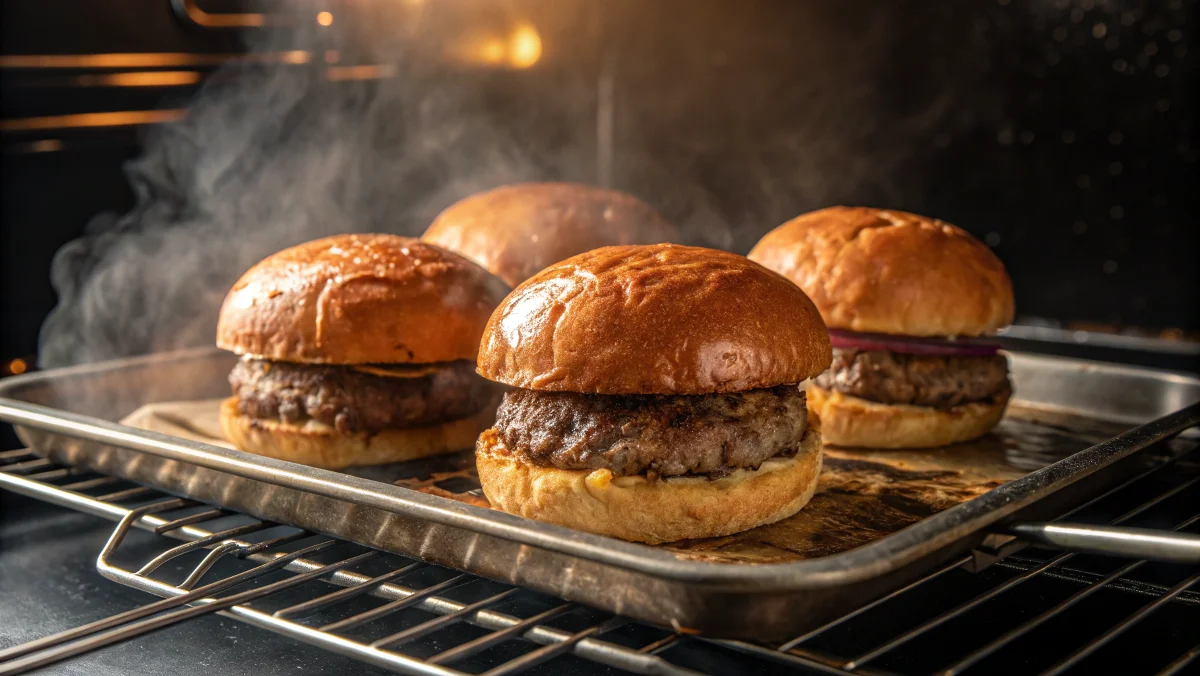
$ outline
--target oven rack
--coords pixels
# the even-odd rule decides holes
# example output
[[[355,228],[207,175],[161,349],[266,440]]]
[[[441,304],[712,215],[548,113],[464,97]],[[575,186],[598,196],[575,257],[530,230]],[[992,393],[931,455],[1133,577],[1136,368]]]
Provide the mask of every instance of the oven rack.
[[[999,673],[1016,669],[1044,674],[1091,673],[1100,665],[1121,664],[1122,673],[1180,674],[1199,665],[1200,646],[1200,566],[1078,554],[1039,545],[1005,557],[1011,542],[1000,551],[978,550],[893,593],[817,629],[775,646],[717,640],[677,633],[441,567],[214,508],[119,479],[59,465],[24,450],[0,452],[0,487],[119,523],[96,562],[102,576],[164,599],[59,635],[0,650],[0,674],[21,672],[212,611],[400,674],[515,674],[552,660],[579,658],[569,667],[576,672],[583,662],[638,674],[757,673],[790,669],[804,673]],[[1076,521],[1194,532],[1200,519],[1200,453],[1194,440],[1178,438],[1172,460],[1151,468],[1068,514]],[[119,548],[133,530],[151,531],[161,552],[148,561],[125,561]],[[1097,621],[1079,622],[1081,612]]]

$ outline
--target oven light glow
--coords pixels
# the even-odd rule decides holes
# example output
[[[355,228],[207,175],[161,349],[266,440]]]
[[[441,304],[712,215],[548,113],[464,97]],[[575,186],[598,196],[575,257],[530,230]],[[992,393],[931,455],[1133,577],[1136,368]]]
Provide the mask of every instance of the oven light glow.
[[[28,145],[28,149],[32,152],[36,153],[49,152],[57,152],[63,150],[63,142],[59,139],[42,139],[37,141],[32,142]]]
[[[510,51],[509,56],[510,64],[516,68],[529,68],[538,62],[542,53],[542,42],[539,35],[533,27],[528,25],[521,25],[513,33],[510,39]]]
[[[333,81],[374,80],[395,77],[396,68],[390,64],[362,64],[353,66],[332,66],[326,69],[326,76],[328,80]]]
[[[500,39],[493,39],[485,41],[481,44],[479,52],[480,60],[484,63],[493,65],[497,65],[503,62],[505,58],[505,45]]]
[[[184,86],[195,84],[201,80],[201,73],[197,71],[131,71],[133,72],[81,75],[74,80],[79,84],[85,86],[138,87]]]
[[[516,26],[507,36],[485,35],[476,35],[451,47],[451,51],[459,56],[464,62],[474,65],[481,65],[519,69],[525,69],[533,66],[541,59],[543,47],[541,37],[531,25],[523,23]]]

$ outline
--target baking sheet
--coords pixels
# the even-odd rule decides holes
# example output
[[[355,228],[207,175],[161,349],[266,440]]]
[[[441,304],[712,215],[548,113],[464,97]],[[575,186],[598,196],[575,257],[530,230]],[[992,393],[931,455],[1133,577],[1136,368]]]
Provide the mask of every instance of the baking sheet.
[[[237,357],[208,347],[28,374],[0,381],[0,418],[14,423],[31,448],[57,462],[122,477],[207,503],[461,570],[663,626],[721,637],[775,640],[797,635],[915,580],[934,568],[967,555],[971,567],[990,565],[1009,536],[993,534],[1005,521],[1049,519],[1166,459],[1172,452],[1166,441],[1200,422],[1200,379],[1168,372],[1025,354],[1009,354],[1016,401],[996,434],[969,445],[922,453],[832,451],[817,500],[793,519],[732,537],[651,547],[567,529],[483,508],[469,476],[469,454],[356,472],[360,477],[247,454],[195,439],[213,434],[211,404],[208,423],[159,408],[158,423],[176,425],[171,435],[116,424],[151,403],[211,400],[229,395],[228,374]]]
[[[818,487],[811,502],[794,517],[731,536],[679,542],[656,546],[684,559],[724,563],[784,563],[838,553],[870,542],[993,489],[1002,484],[1124,431],[1129,427],[1016,404],[992,433],[974,441],[936,449],[913,451],[881,451],[826,448]],[[471,451],[411,462],[347,469],[347,473],[485,507],[489,504],[480,490]],[[221,399],[156,403],[142,407],[121,421],[127,425],[234,449],[222,436],[218,415]]]

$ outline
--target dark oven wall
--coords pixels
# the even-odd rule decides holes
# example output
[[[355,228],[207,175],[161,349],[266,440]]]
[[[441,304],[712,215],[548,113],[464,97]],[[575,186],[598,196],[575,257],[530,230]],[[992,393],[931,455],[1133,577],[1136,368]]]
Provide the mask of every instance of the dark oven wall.
[[[49,277],[52,256],[65,242],[80,236],[86,223],[99,213],[128,211],[135,199],[120,167],[139,153],[139,143],[149,126],[178,116],[176,112],[214,69],[245,52],[237,31],[203,29],[180,15],[168,0],[146,2],[126,0],[14,0],[2,4],[0,74],[0,139],[3,145],[2,220],[0,234],[0,308],[4,329],[0,334],[0,359],[34,355],[38,328],[56,300]],[[196,8],[236,9],[203,1]]]
[[[464,193],[510,180],[544,178],[606,183],[642,195],[684,225],[691,241],[745,252],[765,231],[802,211],[838,203],[880,205],[926,213],[959,224],[992,246],[1012,272],[1021,317],[1192,330],[1197,329],[1196,184],[1197,3],[1193,0],[1054,0],[962,3],[774,0],[424,1],[251,4],[195,0],[73,2],[45,0],[3,4],[3,323],[0,359],[34,354],[39,326],[56,301],[48,274],[53,253],[100,212],[125,213],[136,199],[121,169],[156,128],[188,124],[197,165],[241,132],[245,117],[231,116],[224,127],[208,118],[176,122],[206,77],[302,70],[321,82],[297,94],[317,106],[340,106],[336,137],[344,141],[353,127],[359,144],[346,167],[363,185],[331,195],[341,213],[362,217],[321,227],[418,232],[432,214]],[[232,270],[218,270],[185,297],[148,296],[146,303],[183,303],[187,312],[207,316]],[[271,127],[287,127],[280,146],[321,143],[313,129],[330,118],[290,114]],[[114,335],[112,352],[137,352],[163,345],[105,324],[80,324],[80,332]],[[410,153],[430,128],[409,118],[432,105],[438,124],[421,148],[429,162],[398,172],[392,153]],[[91,234],[144,229],[144,221],[111,217],[94,221]],[[169,162],[151,166],[154,191],[174,188]],[[127,276],[145,288],[162,284],[160,267]],[[114,315],[129,311],[120,286],[109,295]],[[282,12],[289,12],[278,27],[247,12]],[[194,196],[183,189],[171,197],[183,214]],[[296,170],[266,155],[260,171]],[[223,242],[250,255],[270,244]],[[67,276],[86,284],[86,262]],[[490,132],[485,144],[468,136],[482,127]],[[278,196],[263,192],[254,198],[268,207]],[[236,212],[254,229],[254,209]],[[156,260],[183,255],[166,245]],[[538,36],[536,54],[526,41],[529,28]],[[438,108],[451,95],[462,105]]]
[[[680,176],[697,179],[720,221],[733,225],[732,247],[745,252],[764,230],[805,210],[837,203],[884,205],[934,215],[963,226],[992,247],[1013,273],[1019,316],[1092,323],[1196,329],[1200,321],[1197,265],[1198,178],[1196,134],[1199,54],[1194,40],[1199,6],[1192,1],[999,1],[964,3],[890,2],[740,2],[738,12],[721,3],[647,3],[640,18],[615,31],[626,105],[616,128],[629,128],[629,146],[653,148],[649,154],[668,166],[656,167],[650,183],[669,194]],[[639,169],[637,155],[614,175]]]

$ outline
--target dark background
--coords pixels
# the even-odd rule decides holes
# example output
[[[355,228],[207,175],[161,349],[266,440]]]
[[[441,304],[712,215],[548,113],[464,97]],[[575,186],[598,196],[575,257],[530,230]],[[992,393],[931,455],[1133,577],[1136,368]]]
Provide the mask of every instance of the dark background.
[[[78,112],[172,110],[187,106],[202,80],[215,71],[227,80],[272,69],[318,72],[330,65],[321,53],[334,48],[340,65],[392,63],[399,67],[376,78],[326,82],[305,92],[315,108],[327,101],[411,100],[409,81],[447,83],[521,154],[520,171],[506,177],[504,162],[459,187],[446,179],[465,162],[431,163],[428,177],[409,171],[403,181],[434,196],[416,208],[408,192],[388,203],[392,177],[381,175],[367,218],[326,228],[419,232],[438,209],[473,189],[517,179],[540,178],[605,182],[642,196],[685,225],[692,241],[746,251],[762,233],[802,211],[837,203],[886,206],[930,214],[960,225],[991,245],[1012,272],[1022,319],[1143,327],[1169,336],[1199,328],[1197,269],[1197,4],[1194,0],[1116,1],[1054,0],[967,3],[757,0],[746,2],[658,0],[480,2],[396,0],[384,14],[372,3],[293,3],[286,27],[271,29],[204,28],[178,15],[168,1],[7,0],[3,5],[2,137],[3,146],[0,363],[36,354],[38,328],[57,300],[48,276],[53,254],[100,212],[126,213],[136,202],[121,166],[139,154],[154,125],[79,126]],[[477,30],[504,30],[518,20],[535,26],[544,44],[539,63],[525,70],[462,62],[447,45]],[[306,64],[217,67],[246,48],[247,38],[262,54],[302,48],[313,55]],[[34,63],[13,56],[144,53],[166,54],[148,64]],[[166,71],[181,84],[137,86],[98,76]],[[604,159],[598,134],[607,85],[611,94],[611,161]],[[109,217],[92,224],[93,233],[150,226]],[[276,9],[267,4],[199,2],[207,11]],[[335,30],[315,34],[313,16],[322,8],[335,12]],[[155,346],[134,336],[119,351],[133,354]],[[472,171],[493,160],[483,153],[468,160]],[[227,286],[230,270],[202,283]],[[171,164],[158,171],[169,185]],[[114,300],[114,315],[131,312]]]

